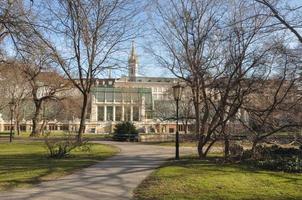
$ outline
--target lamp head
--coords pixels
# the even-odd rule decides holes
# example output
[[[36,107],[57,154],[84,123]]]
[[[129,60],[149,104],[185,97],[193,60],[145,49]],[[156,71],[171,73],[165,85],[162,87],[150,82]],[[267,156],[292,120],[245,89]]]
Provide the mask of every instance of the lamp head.
[[[173,94],[175,101],[177,101],[181,100],[181,96],[183,87],[178,83],[172,87],[173,89]]]

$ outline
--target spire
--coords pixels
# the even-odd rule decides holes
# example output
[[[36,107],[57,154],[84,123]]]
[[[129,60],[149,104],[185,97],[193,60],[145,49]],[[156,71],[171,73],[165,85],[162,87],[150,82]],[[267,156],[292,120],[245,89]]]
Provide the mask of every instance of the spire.
[[[132,46],[131,51],[128,62],[129,66],[129,76],[130,80],[134,81],[137,74],[138,59],[136,53],[134,42],[133,40],[132,42]]]
[[[132,46],[131,53],[129,59],[129,65],[131,61],[132,63],[135,62],[136,64],[137,60],[137,57],[135,47],[134,41],[132,41]]]

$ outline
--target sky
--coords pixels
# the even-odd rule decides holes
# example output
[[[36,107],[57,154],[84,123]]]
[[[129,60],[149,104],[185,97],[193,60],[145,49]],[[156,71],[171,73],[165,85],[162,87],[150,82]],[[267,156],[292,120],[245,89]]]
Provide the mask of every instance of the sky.
[[[146,21],[146,22],[142,28],[142,34],[134,40],[135,45],[137,54],[139,59],[138,72],[140,75],[153,77],[154,76],[170,77],[173,75],[166,69],[162,68],[152,55],[146,50],[150,45],[150,41],[155,38],[150,38],[150,31],[152,28],[150,24],[148,24],[148,18],[146,13],[141,13],[138,17],[141,19]],[[123,63],[125,66],[123,70],[121,71],[115,71],[111,72],[112,76],[114,77],[118,77],[123,75],[127,75],[128,73],[126,69],[127,65],[127,61],[131,50],[131,45],[132,41],[128,41],[124,44],[125,46],[123,52],[122,52],[118,55],[119,59],[123,61]],[[298,5],[302,6],[302,0],[281,0],[291,5]],[[148,2],[148,0],[144,0],[140,1],[138,0],[138,2]],[[159,50],[162,48],[158,45],[157,50]],[[106,77],[109,73],[109,71],[107,75],[105,74]]]
[[[152,76],[161,76],[168,77],[173,76],[168,70],[161,67],[159,65],[156,61],[152,55],[150,55],[146,49],[149,45],[150,39],[148,36],[145,36],[135,39],[136,50],[139,58],[139,73],[143,75]],[[302,0],[282,0],[283,2],[292,6],[302,6]],[[131,46],[131,42],[129,42],[129,52],[130,54]],[[142,16],[145,17],[147,16]],[[149,28],[151,27],[146,27]]]

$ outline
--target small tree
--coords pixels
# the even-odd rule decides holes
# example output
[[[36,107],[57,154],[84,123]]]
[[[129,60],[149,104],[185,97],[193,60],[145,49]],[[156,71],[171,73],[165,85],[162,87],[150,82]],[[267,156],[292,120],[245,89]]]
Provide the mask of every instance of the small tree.
[[[134,124],[130,122],[123,122],[116,125],[114,131],[114,135],[113,139],[119,141],[132,141],[136,140],[137,136],[138,136],[138,132]]]

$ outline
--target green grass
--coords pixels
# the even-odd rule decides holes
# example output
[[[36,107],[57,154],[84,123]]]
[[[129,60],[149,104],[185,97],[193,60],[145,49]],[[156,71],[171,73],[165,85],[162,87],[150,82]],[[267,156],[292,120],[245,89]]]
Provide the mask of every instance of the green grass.
[[[118,149],[112,146],[99,144],[91,144],[91,152],[85,152],[77,150],[72,151],[71,155],[67,158],[61,159],[48,159],[46,149],[43,143],[37,142],[20,143],[16,142],[11,144],[5,143],[0,143],[0,191],[12,189],[16,187],[28,187],[45,180],[52,180],[64,175],[70,174],[76,170],[94,164],[100,160],[107,158],[118,152]]]
[[[161,146],[168,146],[173,147],[175,146],[175,142],[142,142],[142,144],[156,145]],[[197,147],[197,141],[188,141],[184,142],[180,142],[180,146],[187,147]],[[217,142],[212,146],[217,147],[222,147],[224,146],[223,142],[219,142],[221,141]],[[242,145],[247,146],[251,144],[247,142],[241,142]]]
[[[108,134],[98,134],[88,133],[84,133],[83,136],[84,139],[93,140],[97,140],[108,139],[112,138],[112,135]],[[15,134],[13,138],[21,140],[20,139],[24,140],[29,139],[43,139],[43,136],[42,136],[35,138],[30,138],[30,132],[21,132],[20,135]],[[70,134],[67,132],[61,131],[53,131],[49,133],[49,137],[53,137],[58,138],[66,136],[66,134]],[[0,132],[0,137],[2,136],[6,136],[8,141],[9,133],[10,132]],[[76,136],[78,134],[76,133],[70,133]]]
[[[172,162],[162,167],[150,175],[135,191],[135,199],[144,200],[190,200],[197,200],[238,199],[252,199],[267,200],[276,199],[280,200],[295,199],[302,199],[302,174],[292,174],[280,172],[273,172],[254,169],[247,166],[232,164],[216,164],[210,161],[191,160]]]

